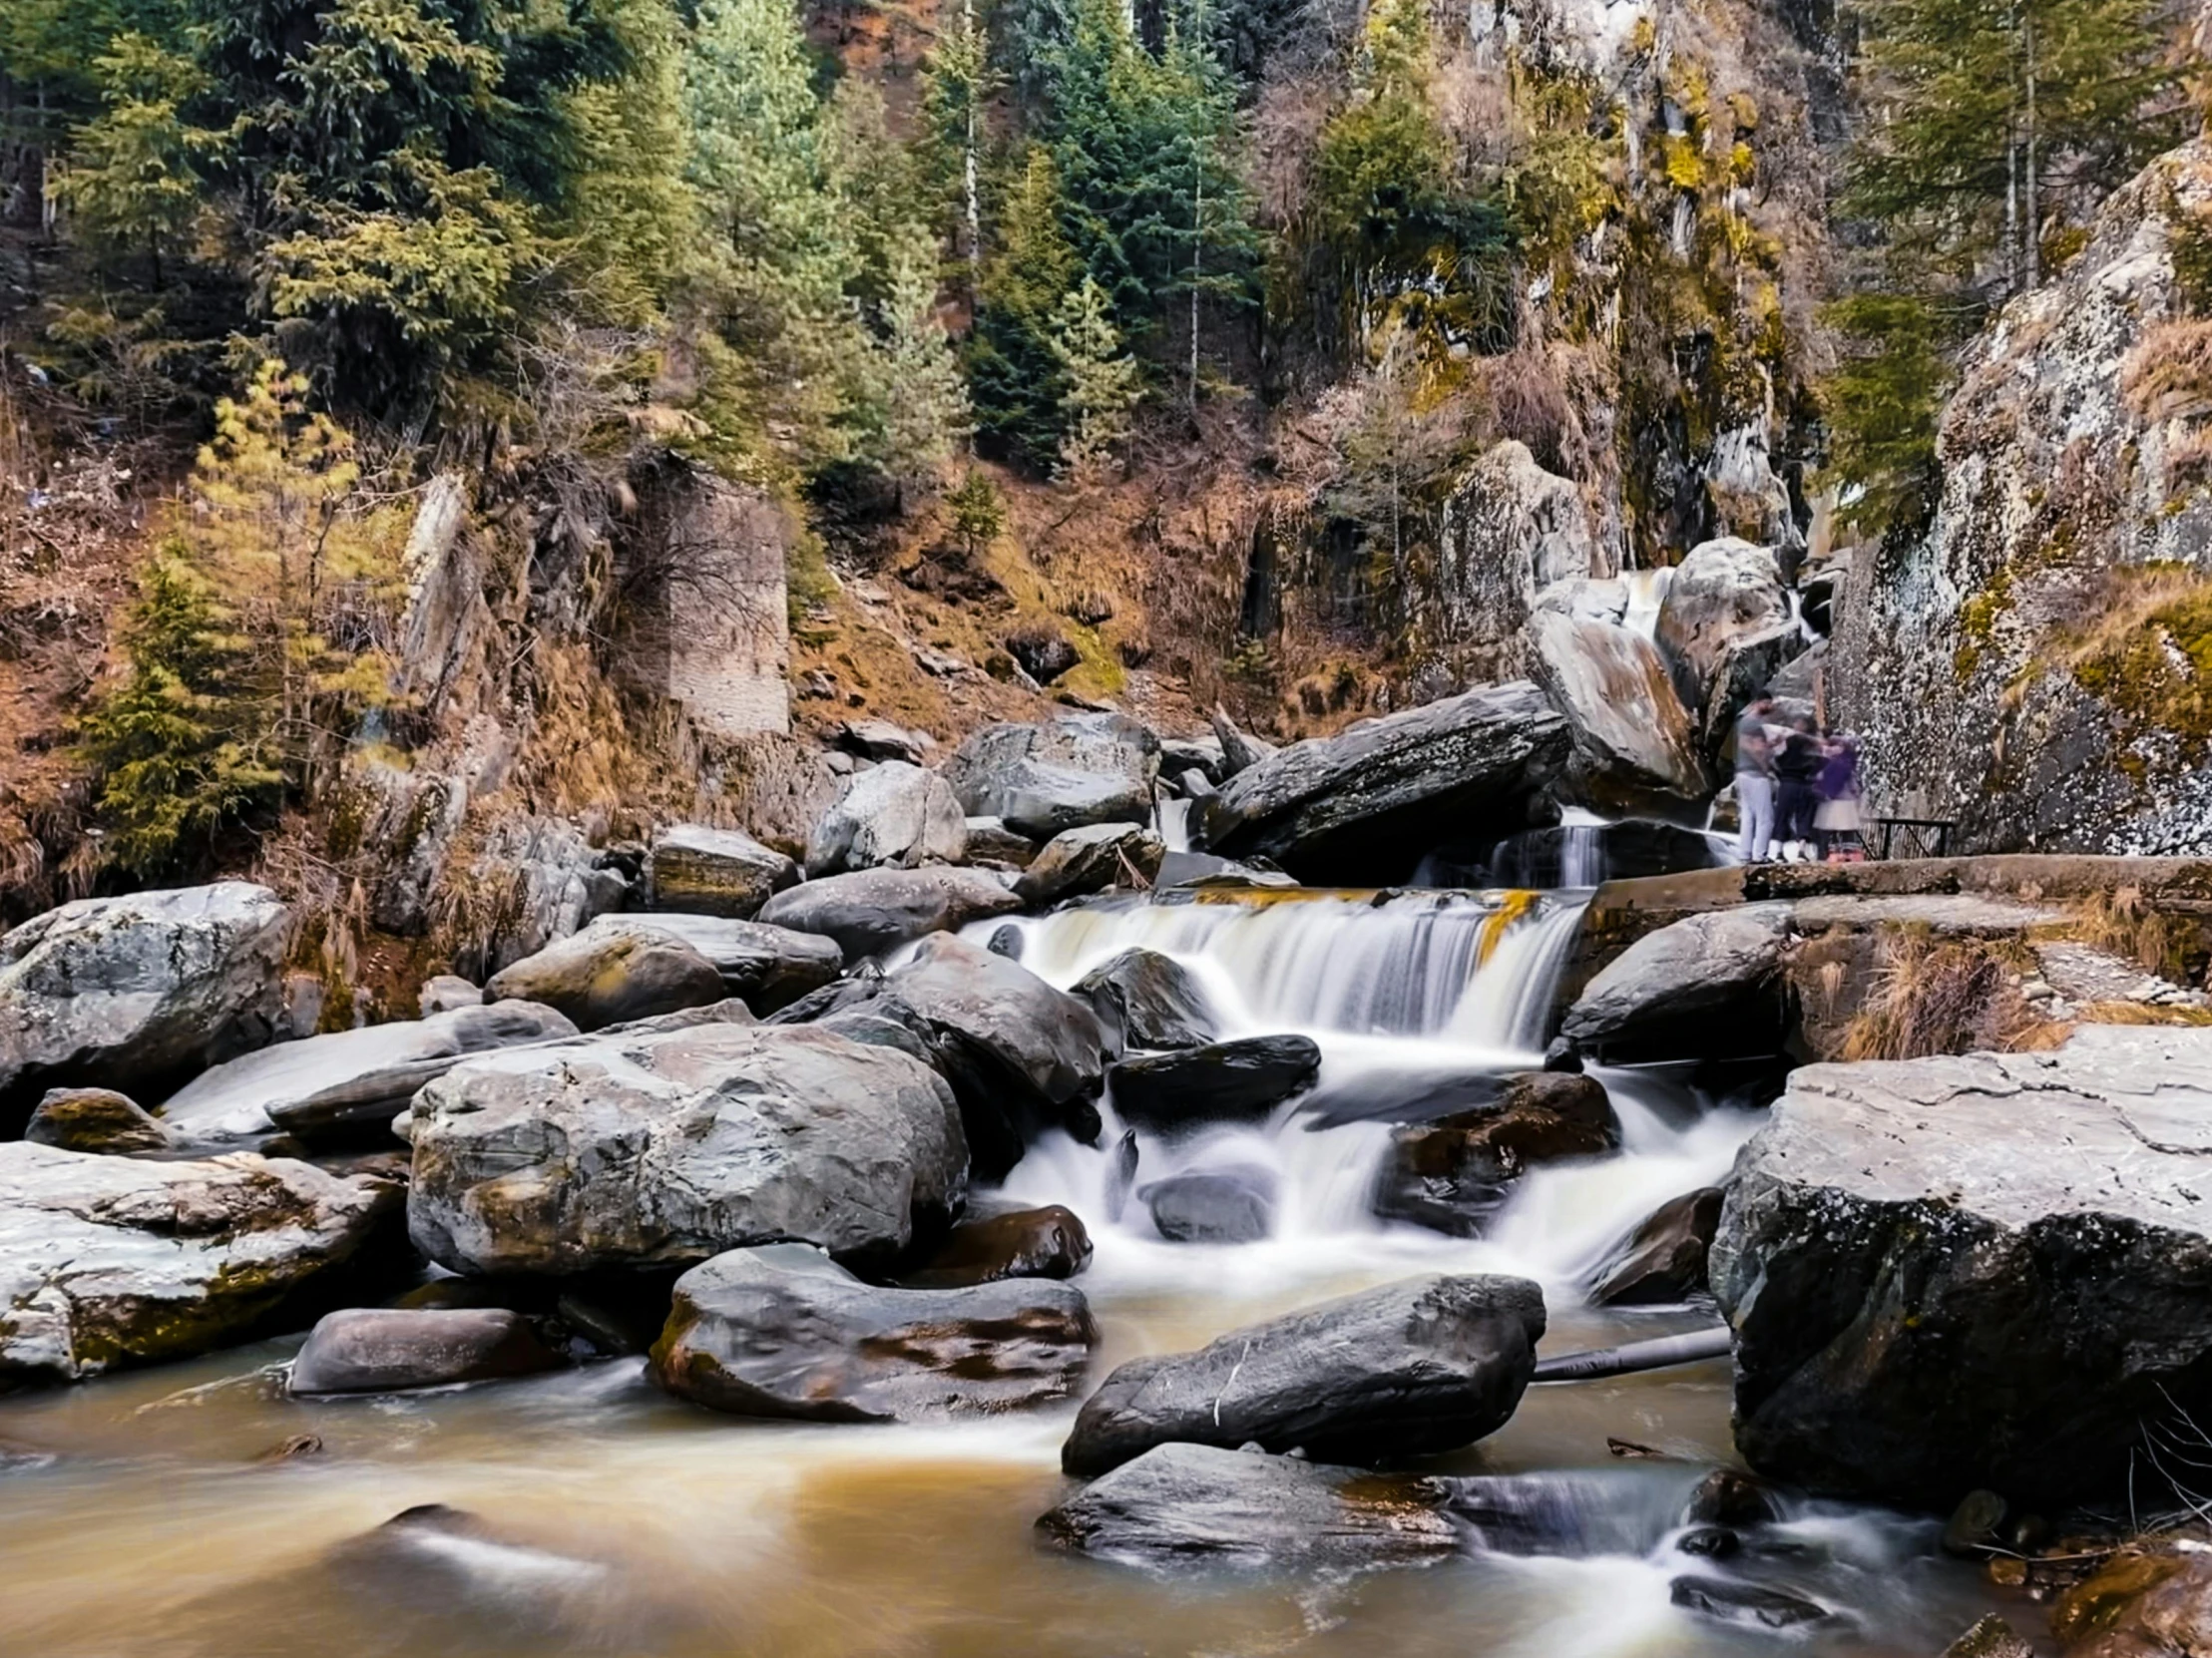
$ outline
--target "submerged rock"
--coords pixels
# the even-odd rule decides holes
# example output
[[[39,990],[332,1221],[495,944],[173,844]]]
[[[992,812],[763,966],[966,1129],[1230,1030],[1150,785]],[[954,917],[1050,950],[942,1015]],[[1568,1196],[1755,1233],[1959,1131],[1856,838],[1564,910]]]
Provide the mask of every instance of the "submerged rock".
[[[1003,881],[990,872],[962,868],[930,867],[911,870],[877,869],[826,877],[778,894],[759,912],[761,922],[830,938],[840,946],[849,965],[938,931],[956,931],[970,922],[1019,911],[1021,902]]]
[[[1116,1111],[1127,1124],[1160,1132],[1184,1129],[1210,1121],[1262,1121],[1280,1104],[1311,1086],[1320,1068],[1321,1050],[1313,1038],[1292,1033],[1248,1037],[1129,1057],[1116,1063],[1108,1074]]]
[[[1530,1281],[1505,1277],[1440,1275],[1403,1280],[1229,1333],[1197,1352],[1139,1358],[1117,1368],[1084,1407],[1062,1452],[1063,1468],[1076,1475],[1100,1474],[1158,1445],[1176,1441],[1231,1448],[1255,1442],[1272,1451],[1304,1447],[1320,1459],[1372,1462],[1457,1449],[1489,1436],[1510,1419],[1535,1368],[1535,1346],[1547,1326],[1542,1292]]]
[[[752,1243],[798,1238],[844,1257],[891,1257],[957,1210],[965,1195],[967,1155],[958,1107],[941,1077],[908,1055],[812,1029],[715,1024],[478,1055],[423,1088],[412,1106],[413,1177],[408,1198],[410,1234],[425,1255],[456,1272],[572,1274],[598,1268],[685,1264]]]
[[[674,824],[659,831],[654,837],[648,866],[652,908],[743,920],[752,917],[771,896],[795,884],[800,876],[794,860],[738,830]]]
[[[522,1376],[560,1368],[565,1361],[542,1342],[526,1319],[509,1309],[349,1309],[329,1314],[317,1323],[292,1364],[286,1388],[294,1395],[378,1393]]]
[[[1048,841],[1068,829],[1110,822],[1144,824],[1150,819],[1152,784],[1160,762],[1157,737],[1136,722],[1116,713],[1079,713],[1034,725],[1000,723],[984,726],[968,736],[941,769],[968,814],[998,817],[1011,829],[1036,841]]]
[[[1062,1205],[1053,1205],[967,1220],[957,1225],[922,1266],[902,1276],[907,1286],[924,1289],[957,1288],[1014,1278],[1069,1279],[1081,1273],[1091,1260],[1095,1246],[1080,1218]]]
[[[2212,1190],[2202,1170],[2212,1146],[2212,1031],[2085,1027],[2058,1051],[1802,1067],[1738,1161],[1710,1258],[1712,1289],[1735,1330],[1736,1443],[1755,1468],[1814,1490],[1945,1508],[1979,1485],[2042,1506],[2121,1491],[2147,1424],[2212,1420]]]
[[[23,1134],[26,1141],[85,1153],[124,1154],[170,1149],[177,1139],[165,1123],[119,1092],[97,1088],[50,1089],[35,1109]]]
[[[1380,1177],[1373,1205],[1378,1216],[1410,1221],[1458,1236],[1478,1236],[1522,1175],[1533,1166],[1575,1157],[1601,1155],[1619,1148],[1621,1130],[1604,1087],[1591,1076],[1570,1072],[1535,1071],[1505,1077],[1496,1105],[1393,1130],[1391,1155]]]
[[[205,1160],[160,1161],[85,1154],[27,1142],[0,1144],[0,1382],[81,1380],[122,1366],[190,1357],[242,1338],[296,1290],[354,1256],[400,1201],[396,1187],[374,1179],[340,1179],[304,1163],[240,1153]]]
[[[1779,1053],[1789,1031],[1784,967],[1795,935],[1791,905],[1778,901],[1748,904],[1689,916],[1644,935],[1594,976],[1563,1017],[1560,1034],[1583,1052],[1614,1062]]]
[[[1183,1171],[1136,1189],[1135,1196],[1147,1206],[1158,1235],[1172,1242],[1239,1243],[1256,1241],[1271,1234],[1279,1182],[1271,1170],[1251,1165],[1231,1165],[1210,1169]]]
[[[1706,1187],[1669,1201],[1640,1222],[1616,1255],[1601,1268],[1590,1297],[1596,1305],[1640,1305],[1677,1303],[1705,1290],[1708,1250],[1717,1227],[1724,1193],[1717,1187]]]
[[[586,1031],[714,1003],[725,995],[721,976],[712,962],[672,933],[627,916],[608,916],[497,973],[485,987],[489,1003],[516,1000],[544,1004]]]
[[[936,772],[896,759],[847,776],[815,825],[806,849],[805,868],[809,878],[876,867],[912,868],[925,864],[961,862],[968,848],[964,813],[950,786]]]
[[[737,1415],[836,1422],[874,1422],[1001,1412],[1069,1397],[1082,1374],[1097,1332],[1083,1294],[1069,1285],[1025,1277],[948,1290],[886,1288],[865,1284],[812,1248],[781,1243],[720,1254],[679,1278],[667,1326],[652,1354],[653,1375],[665,1390],[703,1405]]]
[[[1729,1579],[1690,1575],[1674,1579],[1670,1585],[1671,1603],[1725,1622],[1776,1629],[1789,1628],[1830,1618],[1830,1611],[1816,1603],[1789,1592]]]
[[[1127,1049],[1154,1050],[1196,1048],[1214,1039],[1219,1030],[1218,1017],[1196,976],[1169,956],[1134,947],[1119,953],[1075,984],[1072,994],[1088,1002],[1100,1020],[1110,1051],[1117,1056]]]
[[[1166,848],[1158,835],[1140,825],[1114,823],[1091,825],[1063,831],[1038,851],[1014,889],[1026,904],[1042,907],[1120,885],[1139,885],[1150,882],[1157,874]]]

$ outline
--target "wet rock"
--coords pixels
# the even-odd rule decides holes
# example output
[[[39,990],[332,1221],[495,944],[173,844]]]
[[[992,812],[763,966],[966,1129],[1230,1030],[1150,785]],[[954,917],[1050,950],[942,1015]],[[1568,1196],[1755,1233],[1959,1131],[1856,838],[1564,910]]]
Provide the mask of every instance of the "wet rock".
[[[1159,736],[1160,752],[1160,767],[1162,774],[1180,777],[1195,769],[1209,785],[1217,785],[1227,776],[1227,762],[1223,746],[1218,738],[1210,735],[1186,738]]]
[[[1319,1085],[1300,1105],[1301,1122],[1317,1130],[1366,1120],[1420,1125],[1461,1114],[1497,1109],[1513,1072],[1498,1070],[1465,1071],[1379,1068],[1351,1073]]]
[[[1022,904],[1006,884],[989,872],[962,868],[930,867],[911,870],[876,869],[823,878],[776,895],[759,913],[761,922],[828,937],[839,944],[849,965],[938,931],[955,931],[971,922],[1018,911]]]
[[[1216,782],[1224,782],[1230,777],[1257,764],[1277,751],[1275,745],[1240,729],[1217,703],[1209,715],[1209,723],[1222,752],[1222,771]]]
[[[67,1088],[48,1091],[33,1112],[23,1136],[29,1142],[85,1153],[116,1154],[165,1150],[176,1144],[176,1137],[164,1123],[121,1093],[100,1088]]]
[[[1118,1367],[1084,1407],[1062,1453],[1063,1467],[1079,1477],[1102,1473],[1156,1446],[1177,1440],[1225,1448],[1257,1442],[1270,1451],[1304,1447],[1319,1460],[1372,1462],[1457,1449],[1491,1435],[1511,1417],[1535,1368],[1535,1346],[1547,1325],[1542,1292],[1527,1280],[1488,1276],[1426,1276],[1399,1281],[1229,1333],[1195,1353],[1143,1357]]]
[[[1521,1176],[1531,1167],[1573,1157],[1601,1155],[1619,1148],[1620,1128],[1603,1086],[1591,1076],[1537,1070],[1506,1077],[1497,1105],[1395,1129],[1391,1154],[1378,1183],[1373,1208],[1383,1218],[1410,1221],[1458,1236],[1478,1236]]]
[[[1131,1129],[1123,1132],[1112,1149],[1104,1197],[1108,1223],[1118,1223],[1124,1210],[1139,1163],[1139,1151],[1135,1131]]]
[[[1093,1257],[1093,1243],[1081,1220],[1065,1206],[1053,1205],[965,1221],[955,1227],[924,1265],[902,1277],[907,1286],[920,1289],[958,1288],[1015,1278],[1068,1279],[1081,1273]]]
[[[913,868],[924,864],[959,863],[967,854],[966,824],[962,808],[948,784],[936,772],[893,759],[847,777],[815,825],[806,849],[805,868],[809,878],[875,867]]]
[[[301,1162],[239,1153],[207,1160],[163,1161],[92,1155],[26,1142],[0,1145],[0,1383],[81,1380],[119,1367],[189,1357],[243,1338],[293,1293],[356,1254],[399,1202],[397,1189],[380,1181],[336,1178]]]
[[[420,1016],[424,1018],[482,1005],[484,998],[482,989],[470,981],[455,975],[434,975],[425,981],[418,995],[418,1009]]]
[[[276,1465],[322,1455],[326,1448],[320,1437],[312,1434],[297,1434],[286,1438],[258,1454],[253,1460],[260,1465]]]
[[[424,1255],[456,1272],[573,1274],[597,1268],[689,1264],[730,1248],[785,1238],[813,1242],[844,1258],[889,1258],[909,1247],[918,1228],[943,1224],[964,1200],[967,1152],[958,1109],[942,1077],[908,1055],[809,1028],[712,1024],[673,1032],[627,1034],[474,1057],[423,1088],[410,1113],[414,1173],[408,1200],[410,1234]]]
[[[1713,1291],[1736,1331],[1736,1442],[1753,1467],[1810,1488],[1945,1509],[1978,1485],[2040,1507],[2122,1491],[2146,1424],[2212,1420],[2212,1190],[2203,1177],[2212,1084],[2212,1032],[2087,1026],[2058,1051],[1801,1067],[1739,1160],[1709,1260]]]
[[[1986,1616],[1944,1650],[1942,1658],[2036,1658],[2035,1649],[2022,1639],[2000,1615],[1992,1613]],[[2140,1658],[2153,1658],[2153,1654],[2145,1653]],[[2122,1658],[2118,1653],[2111,1658]]]
[[[1122,885],[1146,886],[1157,874],[1165,849],[1160,837],[1147,828],[1129,824],[1096,824],[1061,832],[1040,849],[1015,887],[1016,894],[1032,907],[1042,907]]]
[[[999,817],[1012,831],[1044,842],[1068,829],[1106,822],[1147,823],[1151,812],[1151,787],[1158,768],[1158,741],[1149,730],[1118,713],[1068,714],[1039,725],[993,724],[973,732],[946,762],[942,771],[968,814]]]
[[[1983,1488],[1967,1492],[1954,1509],[1943,1533],[1942,1545],[1946,1552],[1963,1557],[1975,1557],[2002,1545],[2001,1529],[2009,1508],[2000,1494]]]
[[[1263,1121],[1279,1104],[1310,1087],[1318,1073],[1321,1055],[1317,1042],[1295,1033],[1239,1038],[1129,1057],[1114,1064],[1109,1075],[1116,1112],[1130,1125],[1157,1131],[1184,1129],[1206,1121]]]
[[[663,912],[646,917],[624,918],[628,924],[669,934],[711,962],[720,976],[723,995],[740,998],[756,1015],[769,1016],[837,978],[844,960],[835,941],[789,928],[706,915]]]
[[[1083,1293],[1065,1284],[1025,1278],[952,1289],[883,1288],[863,1283],[813,1248],[781,1244],[721,1253],[678,1279],[668,1325],[651,1355],[654,1377],[667,1391],[717,1410],[748,1416],[839,1422],[874,1422],[1001,1412],[1067,1398],[1077,1386],[1097,1333]]]
[[[737,830],[673,824],[659,831],[653,841],[649,866],[651,908],[742,920],[752,918],[771,896],[794,885],[800,877],[794,860]]]
[[[1117,954],[1074,985],[1072,994],[1090,1003],[1106,1034],[1108,1049],[1117,1056],[1127,1049],[1157,1050],[1197,1048],[1212,1040],[1218,1035],[1218,1017],[1195,974],[1168,956],[1134,947]]]
[[[186,1074],[265,1043],[276,1034],[281,1011],[279,975],[290,920],[283,904],[265,887],[230,880],[213,885],[78,901],[45,913],[0,937],[0,1132],[15,1132],[43,1090],[53,1086],[101,1085],[153,1097]]]
[[[636,1638],[653,1634],[653,1607],[624,1593],[610,1564],[542,1546],[464,1510],[433,1502],[406,1509],[373,1529],[334,1544],[313,1568],[312,1593],[317,1606],[334,1598],[357,1618],[375,1618],[379,1634],[396,1651],[431,1651],[466,1631],[469,1644],[556,1642],[568,1646],[612,1625]]]
[[[1453,1554],[1460,1548],[1460,1532],[1444,1509],[1445,1482],[1398,1474],[1380,1474],[1202,1444],[1162,1444],[1119,1465],[1040,1518],[1037,1528],[1053,1544],[1099,1557],[1163,1569],[1215,1568],[1334,1569],[1423,1563]]]
[[[1249,1164],[1181,1172],[1136,1189],[1136,1198],[1147,1205],[1158,1235],[1172,1242],[1239,1243],[1258,1241],[1272,1232],[1278,1183],[1273,1171]]]
[[[490,1003],[514,1000],[544,1004],[587,1032],[626,1022],[714,1003],[725,995],[721,974],[710,960],[669,932],[623,916],[610,916],[502,970],[490,980],[485,990]]]
[[[1771,1489],[1756,1477],[1735,1468],[1715,1468],[1702,1477],[1685,1502],[1682,1523],[1689,1525],[1720,1525],[1739,1528],[1773,1522],[1782,1518],[1782,1510]]]
[[[1507,834],[1528,824],[1534,800],[1564,767],[1570,746],[1567,728],[1534,685],[1519,681],[1478,690],[1356,724],[1337,736],[1297,742],[1234,774],[1216,797],[1193,806],[1192,837],[1210,852],[1232,858],[1266,857],[1303,881],[1368,883],[1411,870],[1420,853],[1442,841]]]
[[[1536,679],[1569,727],[1573,747],[1572,776],[1575,793],[1600,810],[1619,812],[1654,804],[1682,809],[1702,803],[1710,788],[1696,728],[1681,701],[1660,650],[1648,640],[1623,627],[1544,612],[1530,624]]]
[[[207,1071],[164,1104],[161,1118],[173,1134],[200,1142],[252,1142],[280,1129],[313,1144],[371,1131],[378,1135],[419,1088],[471,1052],[577,1035],[577,1027],[555,1009],[532,1001],[463,1008],[426,1018],[312,1036],[257,1050]]]
[[[1691,1528],[1678,1538],[1675,1546],[1679,1552],[1706,1558],[1730,1558],[1741,1552],[1742,1540],[1736,1532],[1725,1527],[1706,1525]]]
[[[969,816],[964,821],[966,836],[966,858],[972,863],[987,863],[1007,865],[1025,870],[1038,853],[1038,845],[1034,840],[1007,827],[1002,819],[991,816]]]
[[[1729,655],[1753,640],[1795,628],[1787,593],[1774,551],[1733,538],[1721,538],[1693,548],[1675,569],[1658,613],[1655,640],[1671,665],[1683,703],[1693,712],[1705,710]]]
[[[1526,830],[1499,843],[1490,857],[1490,881],[1495,886],[1545,889],[1660,875],[1715,867],[1719,862],[1711,838],[1701,831],[1658,819],[1630,817],[1600,825],[1555,825]]]
[[[1730,1057],[1783,1051],[1788,1026],[1784,968],[1795,936],[1790,905],[1783,902],[1762,902],[1688,916],[1642,936],[1592,978],[1562,1019],[1561,1034],[1586,1053],[1614,1062],[1696,1057]]]
[[[925,732],[906,729],[880,717],[845,721],[839,725],[833,739],[839,750],[876,761],[899,761],[921,766],[936,746],[935,739]]]
[[[1596,1305],[1646,1305],[1678,1303],[1706,1289],[1706,1259],[1719,1216],[1724,1192],[1709,1186],[1670,1200],[1640,1222],[1619,1253],[1601,1269],[1591,1298]]]
[[[2051,1628],[2067,1658],[2178,1658],[2212,1649],[2212,1559],[2186,1544],[2176,1547],[2153,1544],[2121,1551],[2102,1564],[2091,1576],[2066,1591],[2051,1613]]]
[[[1685,1576],[1672,1580],[1669,1597],[1672,1603],[1720,1621],[1776,1629],[1789,1628],[1825,1619],[1832,1615],[1821,1605],[1786,1591],[1725,1579],[1700,1576]]]
[[[347,1309],[329,1314],[317,1323],[291,1366],[287,1386],[293,1395],[381,1393],[522,1376],[560,1368],[565,1361],[542,1343],[527,1320],[511,1310],[489,1308],[470,1310]]]

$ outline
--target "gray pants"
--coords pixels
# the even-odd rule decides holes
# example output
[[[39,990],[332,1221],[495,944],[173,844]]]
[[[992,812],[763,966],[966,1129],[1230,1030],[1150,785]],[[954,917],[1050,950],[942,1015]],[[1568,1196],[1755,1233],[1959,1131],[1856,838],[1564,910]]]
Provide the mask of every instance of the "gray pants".
[[[1735,778],[1740,824],[1739,855],[1745,863],[1763,859],[1774,834],[1775,820],[1775,779],[1761,773],[1739,771]]]

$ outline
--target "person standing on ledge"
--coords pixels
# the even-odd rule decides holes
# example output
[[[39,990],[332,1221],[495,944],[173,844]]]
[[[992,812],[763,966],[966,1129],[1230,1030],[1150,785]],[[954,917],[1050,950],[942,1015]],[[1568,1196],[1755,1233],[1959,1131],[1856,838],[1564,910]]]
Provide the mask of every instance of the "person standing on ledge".
[[[1754,697],[1738,716],[1735,728],[1735,786],[1740,821],[1739,856],[1744,864],[1766,860],[1774,833],[1775,784],[1773,743],[1767,718],[1773,706],[1771,697],[1763,693]]]
[[[1812,861],[1814,824],[1819,798],[1817,782],[1825,761],[1824,747],[1809,716],[1799,715],[1791,721],[1780,743],[1772,749],[1773,766],[1777,776],[1776,833],[1782,843],[1778,856],[1785,861]]]

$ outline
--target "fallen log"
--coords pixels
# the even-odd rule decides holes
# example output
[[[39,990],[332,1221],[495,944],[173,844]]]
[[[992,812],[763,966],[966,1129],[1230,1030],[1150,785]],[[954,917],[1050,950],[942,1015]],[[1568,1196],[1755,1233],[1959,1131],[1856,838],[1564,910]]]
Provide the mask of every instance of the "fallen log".
[[[1608,1348],[1559,1355],[1539,1361],[1532,1380],[1537,1383],[1581,1381],[1633,1373],[1728,1356],[1732,1338],[1726,1325],[1709,1329],[1630,1343]]]

